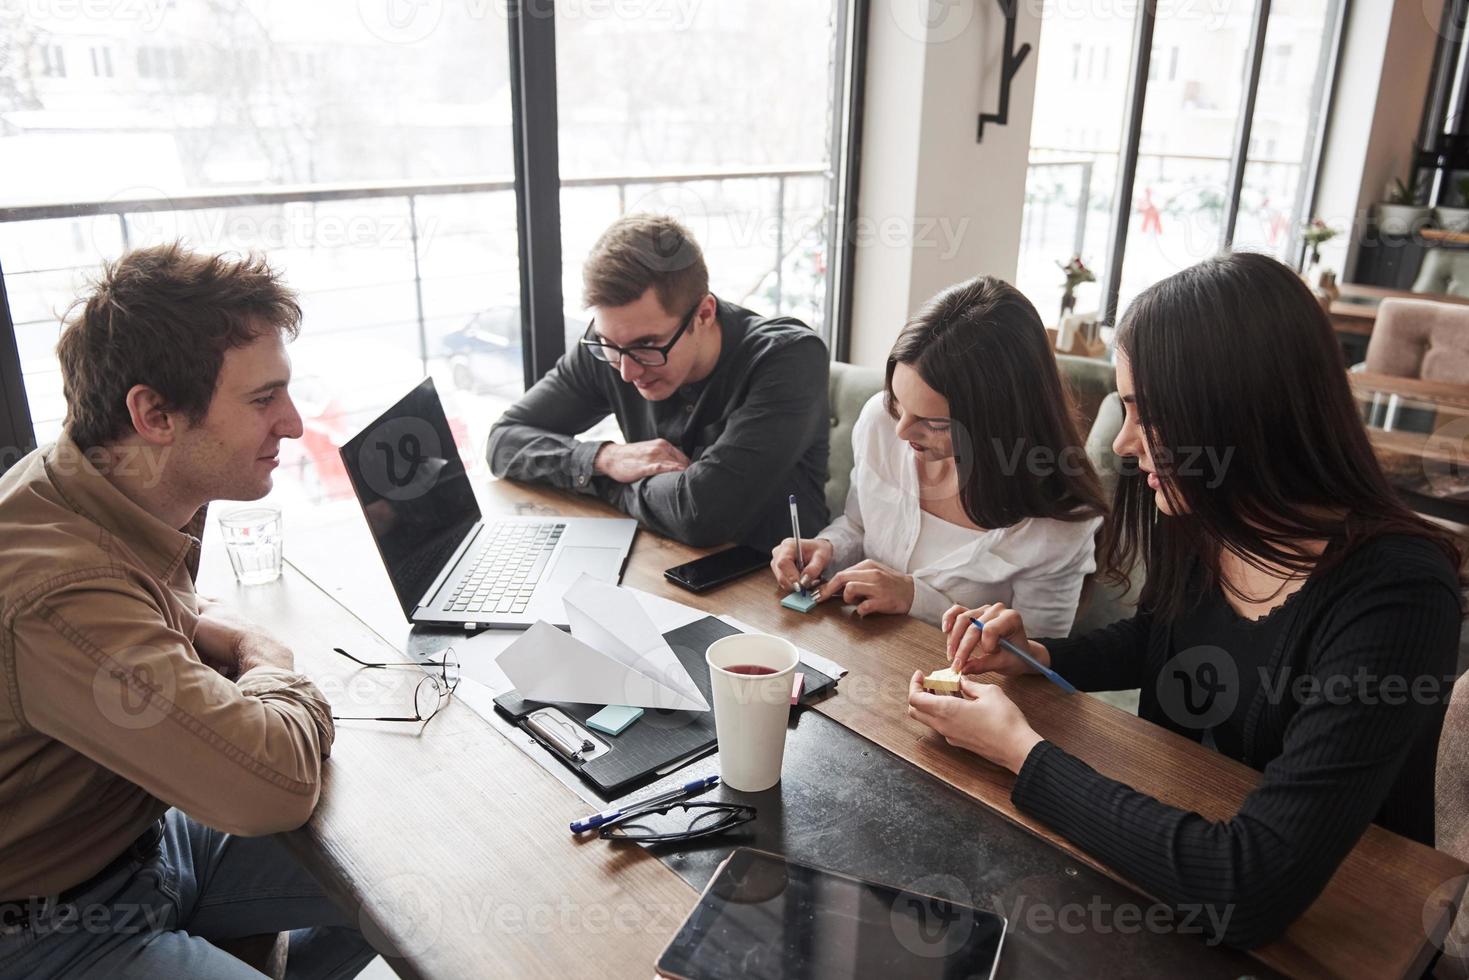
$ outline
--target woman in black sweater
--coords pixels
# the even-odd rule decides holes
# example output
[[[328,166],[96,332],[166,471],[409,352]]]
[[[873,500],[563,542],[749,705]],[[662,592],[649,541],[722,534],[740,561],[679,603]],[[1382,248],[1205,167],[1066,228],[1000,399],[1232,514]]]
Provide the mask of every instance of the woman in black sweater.
[[[1432,845],[1434,757],[1457,658],[1461,613],[1460,556],[1454,540],[1403,507],[1380,472],[1350,392],[1336,340],[1320,306],[1292,270],[1262,255],[1237,254],[1206,261],[1152,287],[1131,306],[1118,333],[1117,378],[1127,417],[1113,449],[1137,464],[1120,482],[1101,548],[1107,568],[1125,573],[1141,556],[1147,581],[1136,616],[1079,638],[1028,640],[1020,615],[1002,606],[949,610],[943,621],[955,670],[1019,675],[1030,668],[997,644],[1003,636],[1084,690],[1141,689],[1139,715],[1261,770],[1262,778],[1232,819],[1216,822],[1134,791],[1039,737],[1000,689],[965,678],[963,701],[926,694],[914,677],[908,713],[962,746],[1016,772],[1014,804],[1165,902],[1208,908],[1224,942],[1247,948],[1273,940],[1314,900],[1370,822]]]

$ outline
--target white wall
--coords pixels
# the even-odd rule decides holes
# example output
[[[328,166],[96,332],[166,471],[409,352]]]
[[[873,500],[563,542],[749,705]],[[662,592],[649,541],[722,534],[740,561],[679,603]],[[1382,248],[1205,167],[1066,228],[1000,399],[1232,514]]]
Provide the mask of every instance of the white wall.
[[[932,295],[947,286],[981,273],[1014,280],[1018,254],[1037,57],[1034,49],[1012,84],[1008,125],[987,124],[982,144],[974,141],[979,113],[997,108],[1004,25],[998,5],[989,0],[875,0],[870,17],[862,165],[858,200],[851,359],[856,364],[881,365],[904,321]],[[1039,4],[1020,3],[1016,45],[1040,43]]]

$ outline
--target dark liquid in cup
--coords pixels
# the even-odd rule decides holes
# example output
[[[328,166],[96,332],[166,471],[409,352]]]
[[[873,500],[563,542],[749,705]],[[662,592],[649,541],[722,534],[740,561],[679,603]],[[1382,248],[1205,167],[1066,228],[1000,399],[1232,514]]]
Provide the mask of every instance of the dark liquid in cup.
[[[730,666],[723,669],[731,672],[746,675],[772,675],[778,672],[776,669],[756,664],[744,664]]]

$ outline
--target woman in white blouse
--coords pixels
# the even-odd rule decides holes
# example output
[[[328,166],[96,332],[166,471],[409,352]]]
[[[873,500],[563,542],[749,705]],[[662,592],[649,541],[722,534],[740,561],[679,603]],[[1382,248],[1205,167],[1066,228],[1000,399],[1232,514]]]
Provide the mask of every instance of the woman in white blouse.
[[[1085,456],[1075,418],[1039,316],[1021,292],[999,279],[979,277],[943,290],[912,318],[900,334],[888,359],[885,388],[865,405],[853,431],[854,465],[844,513],[813,538],[801,541],[805,568],[797,569],[795,540],[788,538],[773,550],[772,569],[781,588],[812,587],[826,572],[837,572],[816,591],[822,602],[838,595],[860,615],[902,612],[935,624],[951,605],[973,608],[998,601],[1020,611],[1035,635],[1065,636],[1073,623],[1085,576],[1095,569],[1094,539],[1106,508],[1097,477]]]

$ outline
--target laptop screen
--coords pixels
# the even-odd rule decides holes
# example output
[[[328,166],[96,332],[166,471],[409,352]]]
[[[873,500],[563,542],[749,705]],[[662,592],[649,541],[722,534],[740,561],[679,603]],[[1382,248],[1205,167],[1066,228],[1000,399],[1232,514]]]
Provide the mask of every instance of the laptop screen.
[[[432,582],[462,540],[482,516],[433,381],[429,377],[340,448],[341,457],[404,612],[410,618]]]

